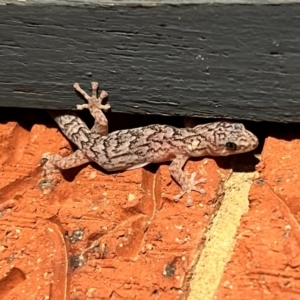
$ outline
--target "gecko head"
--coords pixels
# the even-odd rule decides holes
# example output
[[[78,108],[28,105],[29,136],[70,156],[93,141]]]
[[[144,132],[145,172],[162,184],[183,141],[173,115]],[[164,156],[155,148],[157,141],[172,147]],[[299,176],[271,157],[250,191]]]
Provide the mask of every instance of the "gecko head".
[[[240,123],[233,123],[223,121],[225,122],[218,122],[207,124],[207,134],[206,132],[207,140],[207,151],[209,155],[216,156],[226,156],[235,154],[248,152],[254,149],[258,146],[258,139],[254,134],[249,131],[245,129],[244,125]]]

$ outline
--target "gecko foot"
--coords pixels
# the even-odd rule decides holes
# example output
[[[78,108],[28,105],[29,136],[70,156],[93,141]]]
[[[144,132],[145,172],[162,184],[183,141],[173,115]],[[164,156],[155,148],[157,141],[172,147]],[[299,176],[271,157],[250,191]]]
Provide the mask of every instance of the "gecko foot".
[[[102,110],[106,111],[111,107],[110,104],[102,105],[103,100],[109,95],[106,91],[102,90],[98,98],[97,97],[98,82],[93,82],[91,83],[92,87],[92,96],[90,96],[82,89],[78,83],[75,83],[73,86],[77,92],[79,92],[88,102],[88,104],[78,105],[77,104],[77,109],[80,110],[87,108],[91,111],[95,109]]]
[[[191,191],[196,191],[203,195],[206,193],[205,189],[196,187],[196,185],[201,183],[206,183],[206,179],[204,178],[198,179],[200,180],[195,181],[195,178],[197,174],[196,172],[193,172],[185,187],[182,187],[182,191],[177,195],[173,198],[175,202],[178,202],[181,197],[187,192],[188,198],[186,205],[187,206],[189,207],[193,205],[193,203],[191,195]]]
[[[59,170],[55,165],[53,162],[57,161],[55,160],[60,160],[62,157],[58,155],[50,155],[50,153],[44,153],[40,162],[40,166],[42,166],[43,170],[42,177],[46,177],[49,180],[53,179],[52,178],[52,173],[56,173],[60,171]]]

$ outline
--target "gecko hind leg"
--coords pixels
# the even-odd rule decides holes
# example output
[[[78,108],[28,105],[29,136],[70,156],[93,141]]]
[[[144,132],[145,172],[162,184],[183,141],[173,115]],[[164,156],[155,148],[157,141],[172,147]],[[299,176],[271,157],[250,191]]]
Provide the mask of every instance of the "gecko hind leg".
[[[59,172],[59,170],[63,170],[68,169],[82,165],[91,161],[81,150],[78,150],[66,157],[63,157],[59,155],[50,155],[47,153],[44,154],[40,163],[43,167],[43,177],[47,177],[50,181],[52,178],[52,173],[57,172]]]
[[[98,98],[97,96],[98,84],[97,82],[93,82],[91,83],[92,89],[92,96],[90,96],[82,89],[78,83],[75,83],[73,86],[77,92],[78,92],[89,102],[86,104],[81,105],[77,105],[77,110],[82,110],[86,108],[90,111],[91,115],[94,117],[95,121],[93,128],[91,130],[92,132],[97,133],[101,135],[107,135],[108,133],[108,122],[106,117],[103,113],[102,110],[106,111],[110,108],[110,104],[103,105],[102,103],[104,99],[109,95],[106,91],[102,90]]]

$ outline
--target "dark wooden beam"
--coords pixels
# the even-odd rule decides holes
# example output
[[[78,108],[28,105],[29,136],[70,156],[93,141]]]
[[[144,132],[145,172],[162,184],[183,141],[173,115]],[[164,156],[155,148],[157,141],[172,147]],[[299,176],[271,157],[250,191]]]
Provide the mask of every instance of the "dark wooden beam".
[[[75,105],[83,102],[75,94],[71,84],[78,82],[89,91],[91,81],[99,81],[101,88],[108,90],[113,111],[143,114],[182,115],[205,117],[223,117],[261,121],[300,122],[300,116],[300,3],[276,5],[265,5],[254,3],[249,5],[201,3],[186,5],[174,0],[172,5],[149,5],[149,1],[136,4],[116,2],[112,6],[99,1],[25,1],[0,1],[0,16],[0,107],[20,107],[48,109],[76,109]]]

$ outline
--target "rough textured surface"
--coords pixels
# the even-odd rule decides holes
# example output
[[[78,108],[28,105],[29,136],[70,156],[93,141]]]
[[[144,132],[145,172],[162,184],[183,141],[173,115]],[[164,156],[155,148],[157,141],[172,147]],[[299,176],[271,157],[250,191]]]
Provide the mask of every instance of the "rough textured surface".
[[[214,160],[207,158],[188,162],[186,168],[189,173],[196,171],[210,179],[206,185],[207,196],[193,194],[195,205],[187,209],[184,202],[174,203],[172,198],[180,189],[171,179],[167,163],[156,168],[147,168],[107,175],[94,164],[84,166],[55,175],[53,186],[38,184],[42,170],[37,167],[42,154],[47,151],[58,153],[64,156],[72,152],[69,144],[58,130],[37,124],[32,126],[10,122],[1,122],[0,130],[0,299],[28,299],[29,292],[33,299],[87,299],[91,298],[110,299],[186,299],[190,296],[191,280],[194,276],[195,266],[201,255],[213,255],[216,249],[206,252],[202,249],[215,233],[212,224],[224,204],[223,195],[230,188],[223,185],[231,175],[230,166],[235,166],[233,170],[237,175],[242,169],[232,162],[237,159],[243,167],[251,156],[226,157]],[[249,211],[243,215],[240,226],[236,223],[236,245],[232,251],[227,252],[229,261],[221,278],[214,279],[221,282],[214,294],[214,299],[280,299],[297,300],[299,295],[300,236],[299,221],[299,152],[300,140],[293,138],[279,139],[267,137],[251,190]],[[219,218],[220,225],[231,215],[229,210]],[[224,262],[215,260],[209,269],[213,270]],[[239,184],[231,194],[240,195]],[[227,244],[228,230],[221,232]],[[217,248],[233,247],[234,245],[216,245]],[[242,210],[247,211],[246,203],[242,203]],[[205,296],[200,293],[200,300]]]
[[[258,173],[250,193],[250,208],[248,213],[244,215],[237,237],[237,245],[225,272],[218,290],[215,295],[215,299],[278,299],[282,297],[288,300],[295,300],[299,298],[300,287],[299,274],[300,257],[299,194],[300,183],[299,179],[300,169],[299,153],[300,139],[282,140],[269,137],[266,140],[262,155],[262,159],[257,167]]]
[[[91,79],[100,82],[101,86],[109,92],[114,111],[147,114],[181,115],[273,121],[296,122],[300,117],[299,101],[300,93],[298,68],[300,41],[298,36],[300,4],[280,5],[226,5],[222,4],[176,5],[161,5],[149,7],[118,5],[103,6],[94,4],[81,5],[78,1],[72,5],[57,5],[51,1],[46,4],[36,1],[30,2],[21,6],[14,4],[1,6],[0,17],[1,42],[0,49],[0,91],[0,106],[73,109],[78,102],[71,87],[74,81],[83,82],[83,87],[87,88]]]
[[[69,293],[72,298],[87,299],[91,297],[105,299],[181,299],[187,297],[192,268],[196,261],[212,216],[219,206],[222,193],[220,182],[229,177],[229,170],[218,167],[215,161],[211,159],[187,162],[186,170],[190,172],[197,171],[210,179],[206,185],[207,195],[193,194],[195,205],[191,208],[186,208],[184,202],[174,203],[173,198],[180,188],[171,180],[167,165],[161,165],[156,173],[143,169],[108,175],[90,165],[55,176],[54,186],[40,184],[41,190],[37,185],[42,171],[36,167],[44,151],[58,152],[64,156],[70,152],[69,144],[56,128],[49,129],[42,125],[34,125],[29,131],[14,122],[0,125],[1,169],[0,203],[1,203],[0,244],[0,286],[6,286],[0,292],[1,298],[14,299],[27,299],[28,293],[32,293],[32,299],[40,299],[51,295],[52,299],[65,299],[63,295]],[[6,284],[9,277],[10,285]]]
[[[249,166],[253,167],[257,158],[245,155],[243,157],[237,156],[233,159],[231,164],[235,170],[230,177],[225,183],[224,192],[224,197],[221,205],[214,217],[211,225],[206,235],[206,240],[198,261],[193,270],[193,275],[190,284],[190,292],[188,300],[212,300],[214,295],[218,287],[226,266],[231,259],[232,251],[235,247],[237,230],[242,216],[249,210],[249,203],[248,196],[250,187],[252,183],[254,168],[249,170]]]

